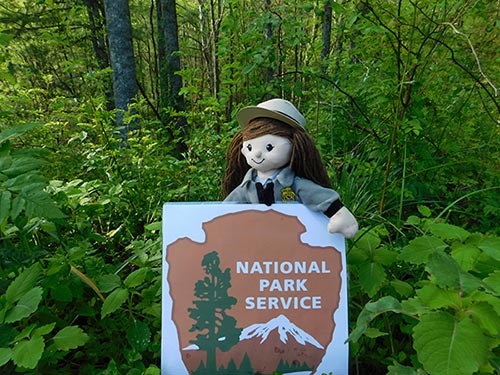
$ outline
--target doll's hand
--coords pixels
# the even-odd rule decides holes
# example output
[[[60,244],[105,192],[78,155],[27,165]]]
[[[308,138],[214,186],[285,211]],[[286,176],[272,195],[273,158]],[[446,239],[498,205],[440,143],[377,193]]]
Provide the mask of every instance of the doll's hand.
[[[352,213],[345,207],[343,207],[333,215],[330,219],[328,223],[327,228],[330,233],[338,233],[343,234],[345,238],[352,238],[357,233],[358,229],[358,224],[356,219]]]

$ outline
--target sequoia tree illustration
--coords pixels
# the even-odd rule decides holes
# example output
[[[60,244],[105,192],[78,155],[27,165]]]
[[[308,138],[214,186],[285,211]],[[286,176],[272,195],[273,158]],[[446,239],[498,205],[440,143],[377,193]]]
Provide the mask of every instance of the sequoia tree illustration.
[[[228,295],[228,290],[231,286],[231,280],[230,269],[226,268],[223,272],[220,268],[220,259],[216,251],[212,251],[204,256],[201,264],[206,275],[202,280],[198,280],[195,284],[194,291],[194,295],[196,299],[192,303],[196,306],[188,309],[189,317],[195,321],[190,330],[190,332],[198,331],[196,339],[189,341],[201,350],[206,352],[206,359],[205,374],[217,374],[216,351],[217,348],[224,352],[230,350],[232,346],[238,343],[240,334],[242,329],[236,327],[237,321],[225,312],[238,302],[235,298]]]

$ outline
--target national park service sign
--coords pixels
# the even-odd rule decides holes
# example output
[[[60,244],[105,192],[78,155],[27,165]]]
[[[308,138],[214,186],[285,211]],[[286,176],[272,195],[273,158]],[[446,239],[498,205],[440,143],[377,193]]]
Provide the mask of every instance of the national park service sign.
[[[311,211],[301,204],[250,205],[232,204],[165,204],[163,215],[162,368],[163,375],[272,374],[347,374],[347,301],[344,240],[342,236],[329,234],[326,229],[327,217]]]

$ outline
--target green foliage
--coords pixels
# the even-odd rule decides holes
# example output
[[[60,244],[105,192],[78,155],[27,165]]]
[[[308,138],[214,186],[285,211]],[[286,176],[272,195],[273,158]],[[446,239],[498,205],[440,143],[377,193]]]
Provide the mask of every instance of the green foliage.
[[[350,271],[357,275],[358,292],[377,300],[364,304],[349,338],[353,342],[368,345],[371,340],[386,341],[392,351],[388,354],[394,364],[388,367],[390,373],[397,371],[412,373],[423,370],[429,374],[452,374],[495,373],[498,369],[497,364],[499,345],[498,336],[500,332],[498,278],[500,237],[471,233],[462,228],[436,220],[412,216],[407,222],[407,236],[417,233],[406,245],[390,246],[391,254],[376,257],[377,252],[383,251],[385,241],[376,228],[362,232],[349,254]],[[380,271],[378,275],[362,272],[365,264],[375,264]],[[403,343],[399,335],[407,335],[408,344],[396,345],[396,341]],[[383,316],[385,321],[381,325],[378,316]],[[416,369],[412,370],[404,365],[414,365]],[[359,347],[360,355],[366,355]],[[407,346],[411,343],[413,351]]]
[[[268,3],[226,0],[223,7],[209,8],[217,2],[177,2],[182,67],[184,112],[159,107],[157,29],[154,6],[141,0],[130,1],[137,73],[141,94],[124,118],[131,128],[124,146],[113,128],[111,73],[105,50],[97,51],[105,19],[91,18],[85,2],[4,0],[1,7],[0,38],[0,372],[159,374],[160,322],[160,206],[167,201],[219,201],[219,187],[225,164],[225,151],[238,127],[233,119],[237,109],[271,96],[282,96],[295,102],[306,116],[308,131],[317,143],[336,189],[359,219],[363,230],[349,249],[351,340],[351,372],[365,374],[486,374],[499,372],[498,343],[500,306],[499,203],[498,77],[496,11],[494,2],[447,1],[389,2],[381,0],[330,2],[333,12],[331,50],[323,57],[322,21],[323,3],[301,1]],[[178,118],[185,119],[186,129],[178,129]],[[161,122],[166,112],[171,122]]]

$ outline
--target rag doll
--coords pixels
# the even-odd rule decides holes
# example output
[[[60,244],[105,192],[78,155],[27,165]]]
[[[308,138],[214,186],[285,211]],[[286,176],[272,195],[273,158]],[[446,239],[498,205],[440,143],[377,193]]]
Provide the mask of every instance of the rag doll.
[[[222,192],[225,197],[224,202],[253,203],[262,203],[269,205],[274,203],[295,201],[302,203],[313,210],[322,212],[330,218],[326,229],[332,233],[341,233],[347,238],[352,238],[358,230],[358,224],[352,213],[343,205],[337,192],[332,189],[326,170],[322,163],[318,150],[305,130],[305,119],[292,103],[283,99],[272,99],[254,106],[243,108],[237,115],[237,119],[243,129],[236,134],[229,147],[227,157],[227,165],[222,184]]]

